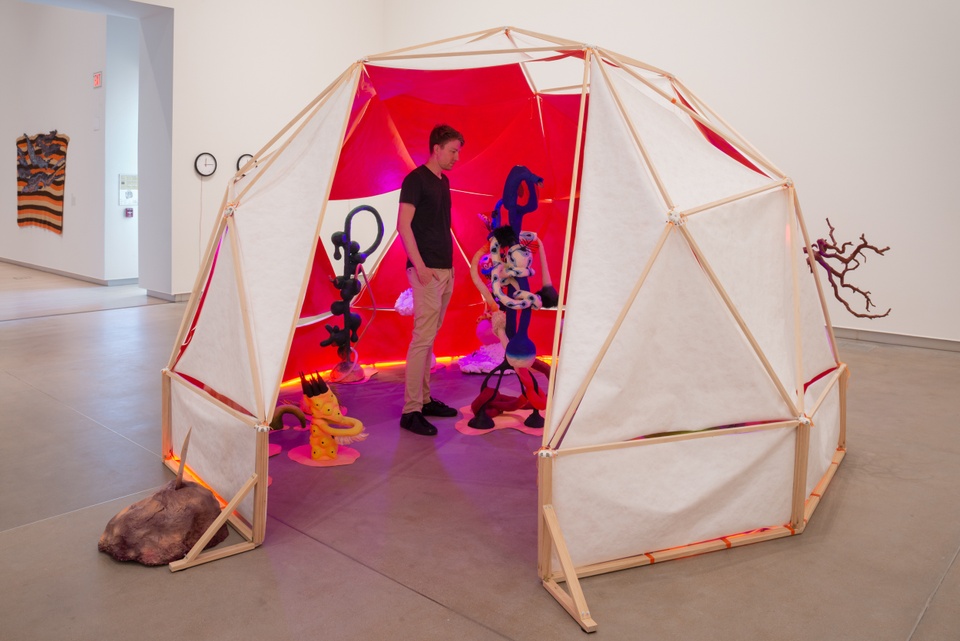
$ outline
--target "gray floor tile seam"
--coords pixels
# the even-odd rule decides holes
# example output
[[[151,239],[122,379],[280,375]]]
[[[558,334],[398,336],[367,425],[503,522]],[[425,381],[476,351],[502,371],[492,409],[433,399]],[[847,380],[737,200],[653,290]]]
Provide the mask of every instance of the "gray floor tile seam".
[[[413,461],[412,463],[405,465],[403,470],[399,471],[395,468],[391,469],[388,475],[384,475],[381,469],[357,474],[358,477],[364,477],[375,480],[371,483],[362,485],[362,491],[355,495],[351,496],[350,500],[355,500],[371,493],[386,484],[392,479],[399,478],[418,480],[437,481],[437,475],[426,472],[418,472],[409,470],[418,461]],[[506,489],[517,489],[518,484],[507,482],[487,481],[480,479],[457,478],[456,482],[466,484],[487,487]],[[417,460],[422,460],[425,456]]]
[[[107,504],[126,499],[132,499],[147,494],[152,494],[159,490],[164,485],[158,485],[141,489],[124,495],[107,499],[68,511],[53,515],[27,523],[23,523],[0,531],[0,537],[26,528],[30,528],[48,522],[78,514],[94,509]],[[105,527],[108,522],[104,522]],[[132,504],[137,501],[131,501]]]
[[[51,396],[45,389],[39,388],[28,381],[18,376],[11,371],[5,369],[0,371],[39,393],[44,396],[51,399],[53,405],[58,405],[75,414],[106,430],[150,454],[162,462],[161,457],[151,450],[122,433],[110,428],[94,418],[74,407],[65,403],[56,396]]]
[[[918,615],[917,619],[906,641],[911,641],[916,633],[926,614],[937,595],[951,569],[957,564],[957,559],[960,558],[960,547],[959,545],[950,562],[946,566],[938,581],[932,590],[923,607]]]
[[[475,478],[471,479],[463,478],[458,478],[454,483],[459,484],[483,487],[510,490],[518,489],[518,484],[505,482],[493,482]],[[428,473],[406,473],[395,475],[405,478],[410,479],[432,481],[436,481],[437,477]]]
[[[508,637],[500,631],[493,628],[464,612],[459,611],[447,604],[409,585],[398,578],[393,576],[334,546],[315,537],[295,526],[277,517],[268,514],[268,519],[274,520],[309,540],[314,542],[367,570],[374,573],[397,586],[446,610],[457,616],[493,633],[507,641],[518,641],[513,637]]]
[[[43,319],[50,318],[56,318],[86,314],[105,312],[149,306],[167,305],[172,303],[168,301],[159,301],[157,302],[141,302],[116,306],[97,306],[90,309],[84,309],[68,311],[55,312],[49,311],[30,316],[0,317],[0,324]]]
[[[338,500],[328,502],[323,509],[316,512],[314,516],[318,517],[333,513],[356,501],[371,495],[384,486],[389,484],[395,476],[403,476],[392,469],[389,475],[383,475],[378,472],[369,473],[369,482],[362,483],[354,494],[345,494]],[[408,458],[405,467],[408,468],[427,456],[430,450],[423,450],[420,456]],[[290,527],[294,527],[274,515],[267,515]]]
[[[894,435],[885,435],[885,440],[881,445],[866,438],[856,430],[848,432],[846,447],[848,452],[859,450],[865,453],[877,454],[897,445],[902,450],[907,447],[916,449],[918,455],[931,452],[939,456],[950,455],[960,456],[960,444],[957,445],[957,450],[946,446],[949,444],[937,440],[927,441],[914,437],[904,430],[914,426],[906,426],[903,431],[894,433]],[[935,436],[935,430],[930,430],[930,434]]]

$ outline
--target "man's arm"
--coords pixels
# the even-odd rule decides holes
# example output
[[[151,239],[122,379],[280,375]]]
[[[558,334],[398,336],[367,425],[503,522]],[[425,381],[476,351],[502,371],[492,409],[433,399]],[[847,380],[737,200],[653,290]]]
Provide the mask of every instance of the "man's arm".
[[[426,285],[434,276],[433,270],[425,266],[424,262],[420,254],[411,226],[415,211],[414,205],[400,202],[397,223],[397,230],[409,260],[415,269],[421,284]]]

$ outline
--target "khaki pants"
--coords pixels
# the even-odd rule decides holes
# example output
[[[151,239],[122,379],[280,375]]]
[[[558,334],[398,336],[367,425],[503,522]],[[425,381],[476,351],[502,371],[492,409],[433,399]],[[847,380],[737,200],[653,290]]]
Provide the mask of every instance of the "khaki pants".
[[[423,405],[431,400],[430,389],[430,368],[434,342],[453,292],[454,276],[452,269],[434,269],[437,276],[426,285],[421,284],[414,268],[407,268],[407,276],[413,291],[414,309],[414,326],[406,361],[404,405],[402,413],[421,411]]]

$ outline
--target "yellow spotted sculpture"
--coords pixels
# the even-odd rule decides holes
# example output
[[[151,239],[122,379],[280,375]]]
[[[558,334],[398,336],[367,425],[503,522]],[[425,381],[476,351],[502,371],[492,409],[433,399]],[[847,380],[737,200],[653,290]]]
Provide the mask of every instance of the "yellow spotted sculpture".
[[[338,399],[318,374],[305,376],[301,374],[301,385],[303,392],[302,408],[311,415],[310,438],[311,459],[319,462],[336,460],[340,452],[340,446],[365,440],[369,436],[360,420],[343,415]]]

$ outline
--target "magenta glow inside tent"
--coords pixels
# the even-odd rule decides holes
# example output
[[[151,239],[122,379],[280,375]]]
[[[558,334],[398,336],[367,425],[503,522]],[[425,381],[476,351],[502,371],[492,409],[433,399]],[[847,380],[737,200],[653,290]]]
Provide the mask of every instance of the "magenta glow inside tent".
[[[400,180],[427,156],[427,136],[433,125],[446,121],[464,132],[467,141],[461,161],[452,173],[457,291],[435,351],[438,356],[468,354],[475,346],[474,324],[483,302],[469,280],[467,264],[487,235],[476,214],[492,210],[510,167],[522,163],[544,179],[539,210],[524,223],[544,239],[560,298],[559,311],[536,311],[535,342],[553,361],[539,469],[539,573],[545,587],[585,630],[596,629],[580,585],[581,577],[802,532],[845,451],[845,365],[839,360],[821,285],[808,259],[809,242],[793,182],[672,74],[600,48],[515,29],[496,29],[371,57],[353,65],[243,167],[230,186],[164,377],[164,454],[174,466],[189,425],[191,470],[229,502],[221,518],[243,533],[246,543],[213,553],[195,547],[174,570],[258,546],[265,536],[267,435],[282,381],[301,371],[327,368],[338,359],[333,348],[318,348],[326,311],[337,293],[328,284],[336,269],[329,240],[353,206],[375,203],[392,230]],[[358,349],[368,361],[402,360],[410,323],[391,308],[406,284],[400,243],[390,235],[366,267],[371,282],[355,301],[367,327]]]

